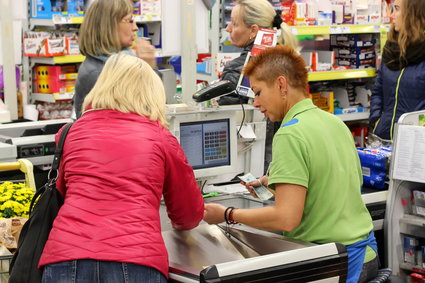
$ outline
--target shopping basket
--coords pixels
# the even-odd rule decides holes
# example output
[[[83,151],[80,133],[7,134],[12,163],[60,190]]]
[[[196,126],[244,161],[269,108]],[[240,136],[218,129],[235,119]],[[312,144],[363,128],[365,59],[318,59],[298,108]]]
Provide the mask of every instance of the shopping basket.
[[[3,255],[5,256],[0,256],[0,283],[4,283],[8,282],[9,276],[9,269],[10,263],[13,257],[13,255]]]
[[[19,159],[15,162],[12,162],[0,163],[0,171],[6,171],[19,170],[25,174],[25,182],[27,187],[31,188],[35,191],[36,191],[36,187],[35,182],[33,171],[33,166],[31,162],[29,160],[25,159]]]

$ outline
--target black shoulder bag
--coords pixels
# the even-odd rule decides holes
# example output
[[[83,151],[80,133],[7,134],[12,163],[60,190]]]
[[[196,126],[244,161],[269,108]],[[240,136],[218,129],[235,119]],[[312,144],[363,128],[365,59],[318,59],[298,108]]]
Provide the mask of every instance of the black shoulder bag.
[[[58,145],[55,152],[51,170],[49,171],[47,183],[37,191],[32,200],[30,206],[29,219],[23,226],[18,242],[18,247],[11,262],[9,270],[10,276],[9,283],[35,283],[41,282],[42,276],[42,272],[37,267],[42,253],[52,227],[54,221],[63,203],[63,198],[56,188],[56,181],[59,172],[58,170],[63,147],[66,136],[73,123],[69,123],[64,128],[61,134]]]

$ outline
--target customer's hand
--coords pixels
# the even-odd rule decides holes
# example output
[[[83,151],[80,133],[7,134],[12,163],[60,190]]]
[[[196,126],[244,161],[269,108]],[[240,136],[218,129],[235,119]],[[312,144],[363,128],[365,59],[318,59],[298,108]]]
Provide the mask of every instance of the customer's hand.
[[[216,224],[221,223],[225,221],[224,217],[224,213],[226,209],[226,207],[222,205],[214,203],[206,203],[204,206],[204,221],[208,223],[209,224]]]
[[[136,56],[142,59],[149,64],[152,68],[156,68],[157,64],[155,54],[155,47],[147,40],[141,38],[137,38],[135,39],[136,45]]]
[[[268,178],[267,176],[263,176],[256,181],[247,183],[243,182],[240,183],[244,185],[246,185],[245,186],[249,192],[252,197],[258,198],[258,197],[253,188],[254,187],[256,187],[262,185],[267,188],[268,184]]]

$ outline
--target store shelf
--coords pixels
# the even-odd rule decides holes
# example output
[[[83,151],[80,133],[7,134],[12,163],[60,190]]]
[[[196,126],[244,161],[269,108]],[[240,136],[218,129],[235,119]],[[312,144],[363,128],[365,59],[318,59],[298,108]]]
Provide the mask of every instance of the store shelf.
[[[369,69],[361,69],[345,70],[339,71],[317,72],[309,72],[308,75],[308,79],[310,82],[317,81],[334,80],[349,79],[364,78],[375,77],[376,73],[376,69],[372,68],[367,68]]]
[[[414,215],[406,214],[400,219],[400,223],[417,226],[425,228],[425,217],[418,216]]]
[[[347,122],[348,121],[365,120],[367,120],[369,117],[369,112],[359,112],[355,113],[345,114],[334,115],[339,118],[343,121]]]
[[[421,266],[417,265],[413,265],[408,263],[400,263],[400,268],[406,270],[415,272],[423,274],[425,274],[425,268]]]
[[[388,194],[388,191],[386,190],[377,192],[369,193],[362,193],[362,198],[365,203],[371,203],[386,202]]]
[[[53,103],[57,101],[55,99],[53,95],[53,94],[36,93],[32,93],[31,96],[31,101],[34,102],[36,101],[47,102]]]
[[[379,33],[383,25],[377,24],[375,25],[342,25],[320,26],[292,26],[291,28],[292,32],[296,35],[318,35],[341,34],[349,34],[372,33]]]
[[[425,218],[419,216],[406,214],[399,220],[400,232],[408,235],[412,235],[416,237],[420,237],[425,238]]]
[[[84,17],[55,17],[51,19],[39,19],[31,18],[30,20],[30,24],[32,27],[37,26],[52,26],[64,24],[81,24],[83,21]]]
[[[160,22],[161,21],[161,17],[158,15],[136,15],[138,16],[133,16],[135,21],[138,23],[156,22]]]
[[[74,93],[53,93],[55,94],[47,93],[32,93],[31,95],[31,99],[34,103],[34,101],[48,102],[53,103],[57,101],[64,100],[71,100],[73,97]]]
[[[65,56],[45,57],[30,57],[30,62],[33,64],[42,64],[53,65],[57,64],[76,63],[80,63],[84,61],[85,60],[85,56],[81,55],[65,55]]]

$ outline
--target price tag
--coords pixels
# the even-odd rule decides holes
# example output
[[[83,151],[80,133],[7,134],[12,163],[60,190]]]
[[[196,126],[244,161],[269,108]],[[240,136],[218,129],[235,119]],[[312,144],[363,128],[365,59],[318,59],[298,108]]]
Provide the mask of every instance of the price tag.
[[[74,94],[74,93],[70,92],[72,93],[54,93],[54,96],[55,100],[69,100],[73,98]]]
[[[297,28],[291,28],[292,32],[294,35],[298,35],[298,32]]]
[[[53,23],[56,24],[70,24],[72,23],[72,19],[70,17],[58,16],[54,16],[53,19]]]
[[[351,30],[349,26],[342,26],[341,29],[341,33],[345,33],[343,34],[347,33],[351,33]]]
[[[142,22],[143,20],[142,16],[134,16],[134,20],[137,22]]]
[[[152,21],[161,21],[161,19],[160,15],[152,15]]]
[[[379,25],[374,25],[373,27],[373,31],[376,33],[380,32],[380,30],[381,26]]]
[[[329,29],[330,34],[339,34],[343,33],[341,29],[341,27],[337,26],[330,26]]]

